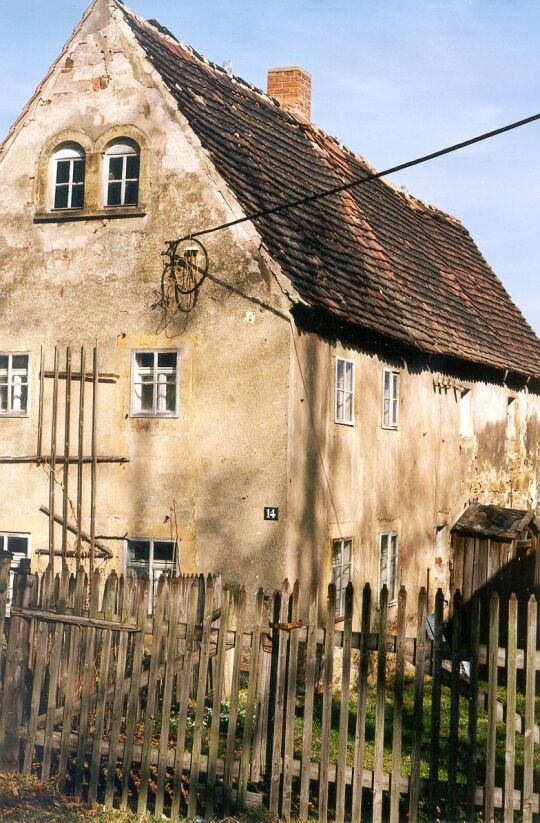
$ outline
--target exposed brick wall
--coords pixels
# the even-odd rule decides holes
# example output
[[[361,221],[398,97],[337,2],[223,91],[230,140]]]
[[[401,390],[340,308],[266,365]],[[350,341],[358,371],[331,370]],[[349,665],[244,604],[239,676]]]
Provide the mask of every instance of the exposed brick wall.
[[[268,70],[267,92],[269,96],[276,98],[286,109],[296,114],[300,114],[309,121],[311,117],[311,77],[309,73],[300,67],[295,66],[291,67],[275,68]]]

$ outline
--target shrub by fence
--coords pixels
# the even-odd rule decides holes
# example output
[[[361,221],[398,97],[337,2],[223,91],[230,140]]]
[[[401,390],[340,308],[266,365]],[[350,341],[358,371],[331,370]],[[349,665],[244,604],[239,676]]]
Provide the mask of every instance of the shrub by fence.
[[[490,602],[488,647],[480,645],[480,604],[469,604],[471,620],[464,643],[461,629],[462,603],[458,594],[453,605],[451,638],[443,621],[442,592],[437,593],[432,638],[426,635],[426,595],[423,589],[412,600],[402,587],[391,624],[386,587],[375,604],[369,586],[362,588],[360,614],[355,614],[352,584],[347,589],[343,616],[337,614],[333,584],[320,602],[316,587],[309,592],[309,615],[304,623],[299,617],[299,585],[267,595],[261,589],[249,603],[244,588],[220,585],[214,577],[161,578],[150,616],[148,579],[95,574],[90,582],[82,569],[73,577],[65,569],[60,576],[17,574],[0,660],[0,750],[3,766],[58,779],[61,787],[91,800],[169,815],[226,815],[245,806],[265,804],[283,818],[352,820],[495,819],[531,821],[539,811],[538,778],[540,734],[535,686],[540,657],[537,647],[537,605],[533,596],[528,603],[526,648],[517,647],[517,600],[512,597],[505,606],[505,648],[499,648],[499,600],[495,594]],[[407,615],[417,612],[417,637],[406,637]],[[4,631],[5,597],[3,591],[0,569],[0,631]]]

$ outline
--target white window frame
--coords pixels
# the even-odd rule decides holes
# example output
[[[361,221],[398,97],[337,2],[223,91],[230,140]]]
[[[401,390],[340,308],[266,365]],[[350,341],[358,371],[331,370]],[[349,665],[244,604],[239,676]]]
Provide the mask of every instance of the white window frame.
[[[133,141],[126,139],[120,140],[112,144],[106,149],[103,164],[103,204],[105,208],[135,208],[139,205],[140,182],[140,170],[141,154],[139,146]],[[121,184],[121,192],[120,203],[114,204],[109,204],[109,177],[110,159],[121,157],[123,161],[122,168],[122,177],[114,182]],[[137,178],[127,178],[127,157],[137,156],[139,159],[139,172]],[[137,202],[126,204],[125,201],[126,183],[137,181]]]
[[[51,189],[50,208],[54,211],[79,211],[84,208],[86,173],[86,154],[83,148],[75,143],[69,143],[57,149],[52,156],[51,171]],[[69,176],[67,184],[57,184],[57,170],[59,162],[69,162]],[[68,193],[68,200],[66,206],[60,207],[55,207],[56,191],[58,186],[67,187]],[[81,183],[73,183],[74,162],[83,160],[83,178]],[[74,187],[82,187],[83,193],[83,201],[82,205],[72,206],[73,193]]]
[[[381,411],[382,417],[382,428],[390,430],[397,430],[399,425],[400,377],[400,372],[394,369],[390,369],[384,368],[382,374],[382,407]],[[387,397],[385,388],[386,380],[386,375],[390,375],[390,393]],[[385,420],[385,403],[388,399],[389,404],[388,409],[389,410],[388,421]]]
[[[179,393],[180,353],[178,349],[168,348],[147,349],[137,348],[132,351],[131,376],[131,417],[156,418],[174,418],[178,417],[179,411]],[[162,353],[176,354],[175,393],[175,406],[174,410],[159,411],[157,408],[158,402],[158,393],[156,388],[159,384],[158,377],[158,355]],[[137,354],[154,354],[153,379],[152,384],[154,388],[153,393],[153,407],[151,411],[141,411],[136,408],[135,389],[135,385],[141,385],[136,379],[139,368],[136,361]]]
[[[335,357],[335,374],[334,397],[334,418],[336,423],[344,425],[354,426],[355,420],[355,412],[354,408],[355,398],[355,363],[352,359],[341,357]],[[344,370],[344,387],[345,385],[345,375],[347,366],[351,366],[351,389],[344,388],[339,388],[338,376],[339,368],[342,363]],[[343,409],[345,409],[345,400],[350,396],[351,406],[351,415],[349,419],[339,415],[338,408],[338,399],[341,394],[343,397]]]
[[[474,422],[473,399],[473,395],[472,388],[463,387],[459,392],[459,436],[466,438],[470,438],[474,437]],[[465,398],[468,398],[467,405],[465,405]]]
[[[389,596],[389,604],[393,604],[397,601],[398,587],[399,542],[398,531],[391,531],[381,532],[379,536],[379,553],[378,576],[378,592],[380,592],[384,584],[387,585]],[[383,539],[387,538],[387,570],[386,579],[382,579],[382,569],[381,571]],[[391,546],[395,539],[395,551],[391,557],[388,550]],[[394,563],[394,574],[393,579],[390,575],[391,559]],[[393,580],[393,597],[390,587],[390,580]]]
[[[178,574],[180,560],[179,555],[179,542],[169,537],[157,537],[153,538],[145,537],[136,537],[130,536],[125,538],[124,543],[123,566],[123,571],[124,577],[129,573],[128,562],[128,542],[149,543],[149,578],[151,582],[151,588],[149,600],[149,614],[153,609],[157,587],[161,573],[171,571],[164,567],[156,570],[154,560],[154,543],[173,543],[173,563],[172,570],[174,574]],[[163,561],[155,561],[160,564]],[[154,575],[157,570],[157,576]]]
[[[0,351],[0,356],[8,356],[8,374],[7,378],[8,396],[8,407],[6,411],[0,410],[0,418],[14,417],[17,418],[25,418],[29,416],[30,403],[31,397],[31,354],[28,352],[12,352]],[[19,356],[23,356],[27,357],[27,398],[26,409],[21,411],[12,409],[11,391],[12,387],[13,373],[12,358]]]
[[[353,537],[345,537],[341,538],[333,539],[331,546],[332,555],[331,559],[332,563],[332,582],[334,582],[334,569],[339,566],[341,573],[341,582],[340,589],[336,588],[336,614],[343,617],[345,608],[345,595],[347,583],[352,580],[353,566]],[[350,543],[350,557],[349,562],[344,564],[344,544]],[[340,546],[340,553],[341,561],[339,564],[334,562],[334,550],[336,546]],[[349,567],[348,572],[348,582],[343,585],[343,571],[344,565]]]
[[[21,538],[26,539],[27,543],[27,550],[26,554],[17,552],[12,558],[9,577],[8,588],[8,595],[6,605],[6,615],[9,615],[13,594],[14,575],[20,564],[21,559],[26,558],[31,559],[31,533],[19,532],[0,531],[0,535],[1,543],[0,550],[8,551],[7,542],[10,537]]]

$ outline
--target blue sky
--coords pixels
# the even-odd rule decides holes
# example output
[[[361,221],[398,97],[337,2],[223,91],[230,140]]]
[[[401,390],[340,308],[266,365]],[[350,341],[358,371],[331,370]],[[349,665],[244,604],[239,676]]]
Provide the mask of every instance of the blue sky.
[[[156,17],[182,40],[218,63],[231,59],[234,72],[264,88],[269,66],[301,64],[313,74],[313,120],[380,168],[384,168],[540,111],[540,2],[536,0],[376,0],[220,0],[133,0],[128,4],[143,17]],[[466,226],[532,326],[540,333],[540,158],[540,125],[539,121],[519,130],[395,176],[394,181],[412,193],[459,217]],[[0,1],[0,136],[5,133],[80,19],[88,2],[82,0]]]

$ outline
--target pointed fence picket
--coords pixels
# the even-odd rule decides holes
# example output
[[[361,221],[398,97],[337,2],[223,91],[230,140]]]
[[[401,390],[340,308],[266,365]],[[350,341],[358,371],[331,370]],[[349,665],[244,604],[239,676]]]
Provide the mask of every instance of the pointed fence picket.
[[[468,624],[461,595],[456,595],[445,623],[442,592],[436,593],[433,640],[426,633],[426,591],[409,598],[403,586],[391,605],[385,586],[377,600],[366,583],[357,600],[351,583],[339,598],[333,584],[323,593],[315,583],[305,593],[299,584],[271,593],[260,590],[252,600],[240,586],[225,585],[215,576],[162,577],[152,598],[148,579],[94,573],[91,586],[82,568],[71,578],[65,566],[60,576],[16,574],[10,615],[0,592],[0,649],[0,733],[2,766],[56,779],[65,791],[112,806],[131,807],[172,818],[202,814],[208,819],[231,814],[248,806],[264,804],[283,819],[399,821],[417,820],[430,809],[441,820],[493,818],[531,822],[539,812],[538,771],[540,734],[535,706],[539,662],[536,600],[491,597],[488,648],[480,645],[480,600],[468,604]],[[506,704],[502,706],[497,686],[505,683]],[[416,636],[406,636],[413,617],[417,620]],[[487,731],[487,742],[478,731],[481,722]],[[464,661],[469,663],[469,677],[463,677]],[[505,722],[504,742],[498,723]],[[7,575],[0,559],[0,578]]]

